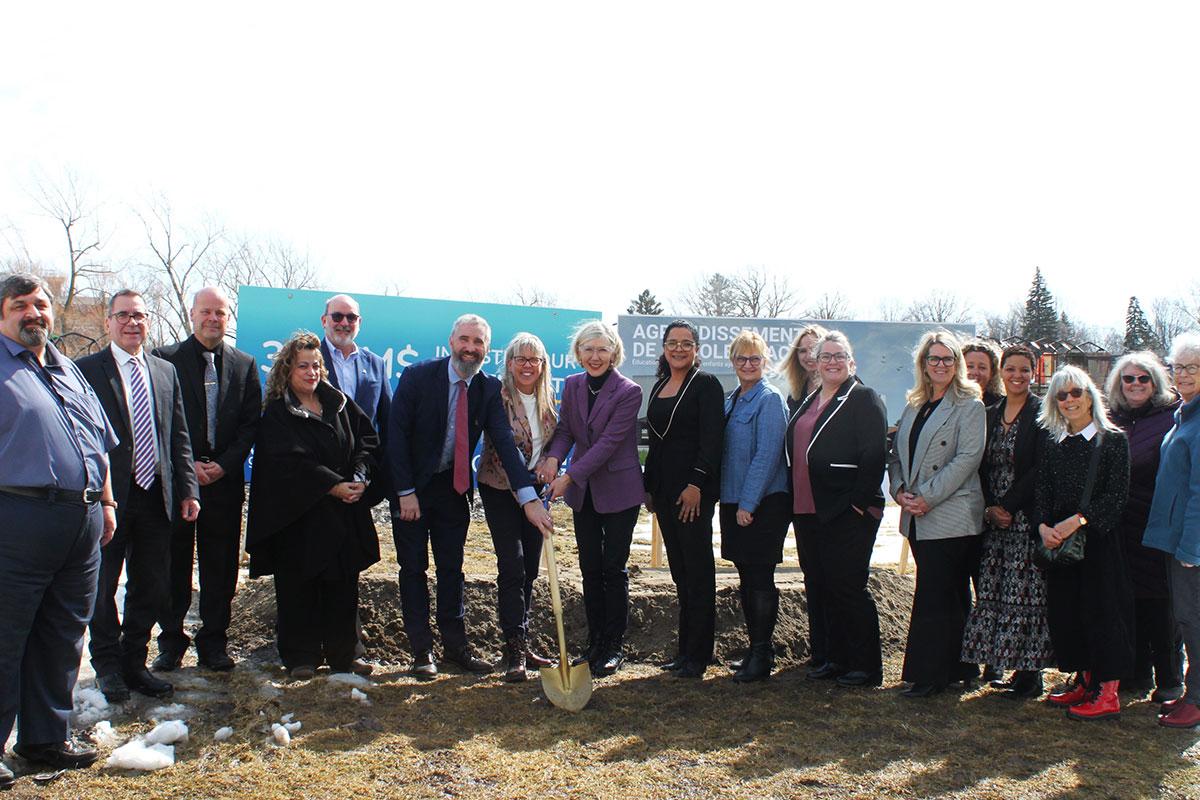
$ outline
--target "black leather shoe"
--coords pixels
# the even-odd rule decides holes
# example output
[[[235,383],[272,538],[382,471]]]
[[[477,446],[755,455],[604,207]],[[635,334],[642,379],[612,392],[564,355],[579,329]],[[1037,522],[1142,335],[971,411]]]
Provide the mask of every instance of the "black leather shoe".
[[[684,679],[702,679],[705,673],[705,666],[695,662],[689,661],[682,661],[680,666],[672,672],[674,677]]]
[[[573,667],[581,664],[586,663],[593,667],[592,673],[595,674],[595,667],[602,654],[603,646],[603,642],[599,639],[589,639],[588,645],[584,653],[571,661]]]
[[[307,681],[311,680],[315,677],[316,671],[315,667],[308,665],[298,665],[288,669],[288,676],[291,680],[300,681]]]
[[[182,663],[183,654],[166,651],[161,651],[152,663],[151,669],[160,672],[170,672],[180,668]]]
[[[1151,702],[1160,704],[1177,700],[1184,695],[1184,690],[1182,686],[1178,685],[1172,687],[1155,688],[1150,698]]]
[[[1032,670],[1030,671],[1018,671],[1015,675],[1010,688],[1003,696],[1009,699],[1019,700],[1039,698],[1043,694],[1044,688],[1041,670]]]
[[[593,670],[593,674],[598,677],[607,676],[612,675],[622,667],[625,661],[622,649],[618,647],[615,649],[609,649],[598,659]]]
[[[686,660],[681,656],[678,655],[670,660],[663,662],[658,665],[661,670],[665,671],[674,672],[679,670],[684,667]]]
[[[806,678],[813,680],[828,680],[835,679],[846,672],[841,667],[832,662],[826,662],[811,670],[806,673]]]
[[[132,690],[144,695],[160,699],[170,697],[173,693],[173,685],[169,682],[156,678],[145,666],[125,668],[123,675],[126,685]]]
[[[998,670],[993,665],[985,664],[979,677],[981,682],[990,682],[1000,680],[1003,678],[1002,672]]]
[[[492,672],[494,668],[493,664],[477,657],[472,653],[469,645],[455,650],[447,650],[444,654],[444,659],[455,664],[464,670],[476,674],[486,674]]]
[[[925,698],[933,696],[942,692],[944,688],[933,684],[914,684],[900,693],[907,698]]]
[[[836,682],[839,686],[848,687],[876,687],[882,685],[882,675],[872,675],[860,670],[853,670],[840,675],[836,678]]]
[[[97,676],[96,681],[98,687],[109,703],[124,703],[130,699],[130,691],[122,675],[117,673]]]
[[[235,662],[223,649],[215,652],[199,654],[198,658],[198,662],[200,666],[213,671],[223,672],[232,671],[235,667]]]
[[[437,667],[434,661],[432,651],[427,650],[418,652],[414,656],[413,663],[409,671],[410,675],[420,680],[432,680],[436,678],[438,673]]]
[[[0,790],[8,790],[15,784],[15,777],[11,770],[0,760]]]
[[[79,745],[69,742],[49,743],[51,744],[27,745],[18,742],[14,747],[14,752],[26,761],[47,765],[55,769],[74,769],[85,768],[93,764],[97,759],[97,751],[93,748]]]

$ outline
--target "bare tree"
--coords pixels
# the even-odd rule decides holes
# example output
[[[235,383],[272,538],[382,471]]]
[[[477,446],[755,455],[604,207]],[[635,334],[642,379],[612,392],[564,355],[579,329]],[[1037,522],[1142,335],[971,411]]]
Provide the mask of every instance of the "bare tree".
[[[983,334],[990,338],[1001,341],[1020,336],[1024,326],[1024,303],[1013,302],[1005,313],[985,316],[983,323]]]
[[[903,317],[906,321],[948,323],[966,323],[972,320],[973,312],[969,303],[957,295],[939,290],[934,290],[912,301],[904,312]]]
[[[223,235],[219,227],[209,221],[196,228],[182,228],[177,226],[170,203],[165,196],[159,195],[148,202],[145,209],[135,212],[142,222],[151,259],[142,265],[149,273],[151,279],[148,299],[152,300],[162,324],[155,334],[176,339],[186,338],[191,331],[189,298],[205,281],[208,254]]]
[[[905,309],[904,305],[898,298],[891,296],[887,296],[879,302],[876,308],[876,318],[881,321],[893,322],[902,321]]]
[[[1197,326],[1197,319],[1189,314],[1184,304],[1168,298],[1157,298],[1151,301],[1151,327],[1161,350],[1159,355],[1164,355],[1168,352],[1172,342],[1177,335]]]
[[[206,281],[222,288],[231,300],[232,334],[237,318],[237,296],[239,287],[245,285],[282,288],[305,289],[320,289],[319,272],[306,255],[298,253],[288,244],[275,240],[258,240],[245,235],[236,239],[226,237],[211,257],[206,273]]]
[[[734,290],[738,316],[765,318],[777,318],[791,312],[796,303],[796,293],[787,278],[770,273],[763,267],[748,266],[734,279]]]
[[[518,283],[514,287],[509,295],[511,302],[518,305],[529,306],[547,307],[557,305],[557,296],[541,287],[535,286],[530,286]]]
[[[804,308],[801,313],[801,317],[820,320],[836,320],[851,319],[849,300],[839,291],[830,292],[826,291]]]
[[[61,228],[66,242],[67,260],[63,270],[65,276],[57,321],[60,331],[67,330],[72,323],[72,314],[79,296],[97,292],[99,279],[112,271],[98,259],[102,243],[97,207],[89,196],[89,191],[72,171],[67,171],[60,181],[42,177],[30,192],[31,198],[42,212],[54,220]]]
[[[704,316],[736,316],[738,312],[737,286],[735,280],[721,273],[714,272],[683,291],[681,298],[683,304],[692,313]]]

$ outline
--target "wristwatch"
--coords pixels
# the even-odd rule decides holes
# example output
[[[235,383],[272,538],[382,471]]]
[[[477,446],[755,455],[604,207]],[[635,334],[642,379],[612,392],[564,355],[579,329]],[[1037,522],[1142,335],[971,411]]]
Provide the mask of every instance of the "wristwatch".
[[[1087,518],[1081,513],[1077,513],[1077,517],[1079,520],[1081,527],[1088,524]]]

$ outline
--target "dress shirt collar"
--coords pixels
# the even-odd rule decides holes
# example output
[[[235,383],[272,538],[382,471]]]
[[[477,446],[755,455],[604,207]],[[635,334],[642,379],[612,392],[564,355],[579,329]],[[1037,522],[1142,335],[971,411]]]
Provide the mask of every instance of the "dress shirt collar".
[[[110,343],[110,349],[116,362],[119,367],[124,367],[130,360],[137,360],[142,368],[146,367],[145,351],[144,346],[139,354],[135,356],[129,353],[114,343]]]
[[[336,359],[340,358],[346,361],[352,360],[358,355],[360,351],[356,343],[352,342],[353,348],[349,356],[343,355],[341,350],[325,336],[324,340],[330,352],[332,358]]]
[[[1090,441],[1097,434],[1098,430],[1094,422],[1091,422],[1082,430],[1075,434],[1070,434],[1065,430],[1060,433],[1058,440],[1060,443],[1069,436],[1082,436],[1086,441]]]

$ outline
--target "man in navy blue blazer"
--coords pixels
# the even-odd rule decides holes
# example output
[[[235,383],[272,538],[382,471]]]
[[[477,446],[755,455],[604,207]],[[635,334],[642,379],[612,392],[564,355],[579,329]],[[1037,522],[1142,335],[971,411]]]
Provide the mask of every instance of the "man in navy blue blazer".
[[[402,374],[393,399],[388,430],[388,452],[400,513],[393,526],[399,571],[402,614],[414,659],[410,674],[420,679],[434,679],[438,671],[432,655],[433,635],[429,620],[428,549],[432,548],[437,578],[437,622],[445,658],[470,672],[487,673],[493,665],[473,655],[465,631],[463,558],[473,489],[473,456],[481,434],[486,430],[527,518],[548,536],[554,525],[533,489],[533,479],[516,444],[500,394],[501,380],[479,372],[490,345],[491,327],[480,317],[469,313],[456,319],[449,338],[450,356],[410,365]]]
[[[381,452],[386,450],[389,418],[392,396],[388,363],[380,356],[356,345],[355,340],[361,328],[362,318],[357,300],[348,295],[340,294],[327,299],[321,320],[325,335],[320,346],[330,383],[354,401],[368,417],[381,439]],[[398,508],[395,494],[388,486],[382,495],[388,498],[392,516],[396,516]],[[383,470],[379,479],[387,480],[389,471]]]

